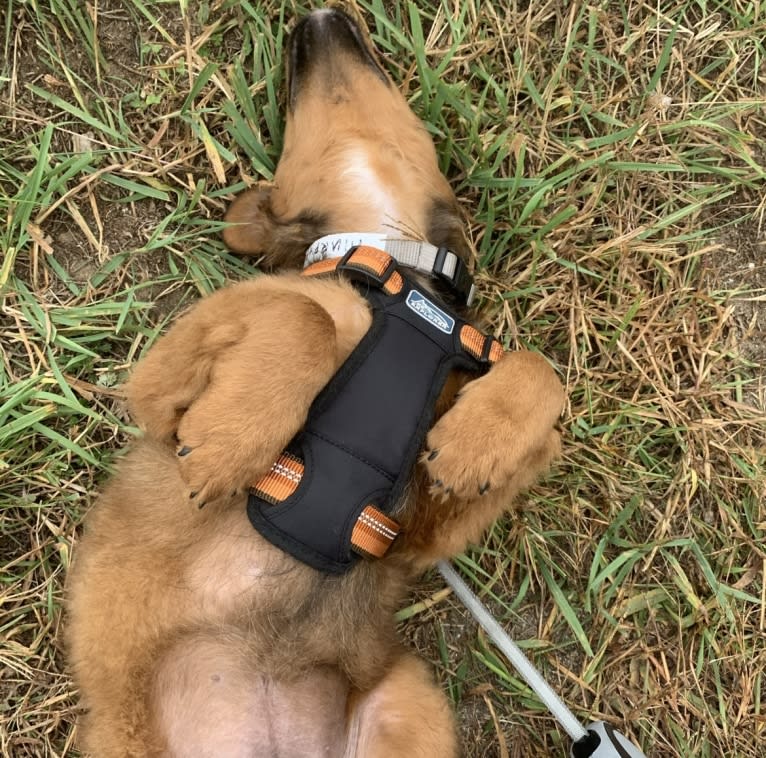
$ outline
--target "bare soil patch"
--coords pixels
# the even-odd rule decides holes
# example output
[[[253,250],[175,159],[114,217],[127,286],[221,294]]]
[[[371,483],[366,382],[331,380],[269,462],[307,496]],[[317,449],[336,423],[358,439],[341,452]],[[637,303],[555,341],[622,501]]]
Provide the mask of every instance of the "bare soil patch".
[[[750,220],[739,222],[728,228],[718,240],[718,248],[703,257],[702,283],[712,290],[726,290],[732,292],[729,301],[735,350],[748,364],[752,379],[743,399],[762,411],[766,406],[766,217],[756,217]]]

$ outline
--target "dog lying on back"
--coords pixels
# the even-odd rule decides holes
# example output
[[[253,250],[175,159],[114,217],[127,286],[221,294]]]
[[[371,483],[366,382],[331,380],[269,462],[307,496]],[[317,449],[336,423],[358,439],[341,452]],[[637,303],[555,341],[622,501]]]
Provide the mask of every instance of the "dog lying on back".
[[[467,259],[468,251],[455,199],[438,167],[431,139],[380,66],[358,26],[338,10],[315,11],[298,24],[289,41],[288,111],[284,149],[272,189],[244,192],[229,210],[226,243],[237,252],[262,255],[266,266],[286,271],[231,286],[201,301],[162,337],[135,369],[127,389],[130,412],[144,430],[89,514],[70,577],[69,656],[86,711],[80,728],[83,748],[99,758],[284,756],[297,757],[452,756],[457,754],[456,728],[446,697],[432,682],[427,668],[397,641],[393,619],[411,579],[438,560],[461,552],[546,468],[560,449],[554,426],[563,405],[563,389],[547,362],[532,353],[507,353],[479,380],[456,371],[443,390],[422,458],[395,513],[402,531],[383,559],[362,561],[340,576],[328,575],[304,565],[264,540],[252,527],[244,510],[249,486],[264,475],[305,422],[311,403],[366,333],[372,321],[368,302],[343,278],[312,279],[298,276],[307,247],[331,232],[386,232],[426,240]]]

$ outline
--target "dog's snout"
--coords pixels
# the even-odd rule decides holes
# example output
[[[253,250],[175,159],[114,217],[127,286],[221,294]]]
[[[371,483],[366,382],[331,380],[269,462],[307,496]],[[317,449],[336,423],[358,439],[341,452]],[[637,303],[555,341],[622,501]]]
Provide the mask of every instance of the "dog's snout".
[[[360,29],[352,19],[344,13],[336,9],[320,9],[312,12],[299,22],[292,35],[291,46],[299,61],[306,63],[344,51],[365,59],[372,57]]]
[[[354,36],[359,33],[358,25],[345,13],[335,8],[325,8],[312,11],[303,18],[296,26],[296,32],[301,29],[309,29],[329,35],[335,34],[341,36],[349,33]]]
[[[301,20],[292,32],[289,45],[289,78],[288,85],[290,106],[294,107],[302,84],[315,72],[320,71],[325,84],[331,86],[345,83],[351,73],[347,70],[350,62],[359,64],[373,71],[385,84],[389,85],[389,79],[379,65],[358,25],[347,15],[337,8],[315,10]]]

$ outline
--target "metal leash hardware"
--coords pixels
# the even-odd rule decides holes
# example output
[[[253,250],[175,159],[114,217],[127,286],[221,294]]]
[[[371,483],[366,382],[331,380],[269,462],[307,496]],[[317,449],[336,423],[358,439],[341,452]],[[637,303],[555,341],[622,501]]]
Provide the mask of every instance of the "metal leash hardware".
[[[508,659],[531,688],[574,741],[570,753],[570,758],[647,758],[644,754],[623,735],[604,722],[593,722],[586,729],[546,681],[522,651],[497,622],[480,600],[447,562],[441,560],[436,566],[448,584],[498,648]]]

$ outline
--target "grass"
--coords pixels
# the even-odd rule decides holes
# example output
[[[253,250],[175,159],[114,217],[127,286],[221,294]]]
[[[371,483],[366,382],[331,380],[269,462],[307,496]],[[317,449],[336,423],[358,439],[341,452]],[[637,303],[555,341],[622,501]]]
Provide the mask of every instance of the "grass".
[[[764,358],[766,133],[766,18],[758,2],[704,0],[590,3],[360,1],[356,3],[392,73],[435,137],[442,166],[470,216],[484,306],[493,328],[509,348],[532,346],[553,358],[568,386],[565,459],[517,512],[495,525],[483,544],[459,560],[462,572],[582,719],[607,718],[655,756],[761,756],[766,735],[766,562]],[[104,0],[87,4],[71,0],[4,1],[0,10],[0,288],[0,754],[18,756],[73,756],[75,700],[61,651],[63,585],[79,524],[117,453],[133,432],[119,393],[127,371],[174,315],[198,296],[257,270],[227,254],[217,236],[227,199],[251,181],[271,178],[281,145],[282,51],[287,25],[307,7],[295,2]],[[566,752],[568,741],[519,678],[447,593],[436,574],[427,577],[400,614],[402,633],[430,661],[456,705],[467,756],[530,756]]]

